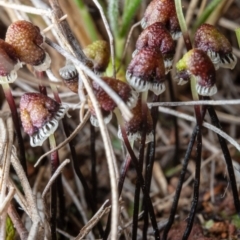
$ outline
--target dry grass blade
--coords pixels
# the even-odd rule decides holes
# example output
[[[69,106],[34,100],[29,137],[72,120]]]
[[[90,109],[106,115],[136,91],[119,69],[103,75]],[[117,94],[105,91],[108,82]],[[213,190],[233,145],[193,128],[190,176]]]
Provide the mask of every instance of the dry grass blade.
[[[240,150],[240,146],[237,141],[236,141],[231,137],[223,131],[216,127],[206,122],[203,122],[202,126],[203,126],[215,132],[221,136],[229,142],[238,149],[239,152]],[[182,113],[177,112],[177,111],[162,107],[159,107],[159,111],[165,113],[187,120],[192,122],[196,122],[196,119],[193,117],[189,115]]]
[[[3,203],[5,199],[7,196],[8,183],[10,167],[10,160],[13,143],[13,135],[14,131],[13,128],[13,124],[10,113],[2,117],[4,118],[3,119],[5,124],[2,124],[3,129],[1,129],[1,132],[6,132],[7,137],[6,140],[7,140],[7,144],[5,145],[2,163],[0,182],[0,203]],[[5,211],[1,214],[0,231],[0,239],[5,239],[6,235],[6,222],[7,212]]]
[[[80,73],[84,84],[88,93],[90,100],[91,100],[96,113],[97,118],[99,123],[99,127],[101,132],[103,143],[104,143],[105,153],[107,160],[109,173],[111,188],[112,211],[111,227],[112,231],[111,232],[111,236],[112,240],[117,238],[118,216],[118,210],[119,212],[118,203],[118,198],[117,181],[117,177],[116,175],[117,169],[115,169],[116,164],[116,160],[111,142],[108,131],[103,119],[102,114],[95,96],[93,91],[88,81],[88,80],[82,72],[82,74]]]
[[[14,9],[20,11],[28,13],[42,16],[42,15],[50,17],[52,16],[52,14],[50,10],[41,9],[28,6],[20,4],[10,3],[9,3],[5,1],[0,1],[0,6],[2,6],[8,8]]]
[[[63,169],[70,161],[71,160],[67,159],[66,160],[62,162],[52,176],[49,180],[42,194],[42,198],[44,198],[47,192],[50,188],[52,184],[61,173],[61,172]]]
[[[71,199],[77,208],[80,214],[83,219],[84,224],[87,224],[88,220],[87,216],[83,207],[82,206],[82,205],[78,199],[78,198],[74,192],[71,188],[71,187],[68,183],[65,177],[63,177],[62,180],[64,186]],[[94,239],[93,233],[89,231],[89,235],[87,236],[91,239]]]
[[[1,203],[0,208],[0,214],[2,214],[5,210],[5,213],[11,201],[14,196],[15,192],[15,189],[13,187],[9,187],[9,191],[3,202]]]
[[[28,239],[35,239],[37,235],[38,236],[41,237],[44,233],[43,229],[44,230],[41,226],[42,225],[41,220],[35,198],[27,178],[23,169],[19,161],[13,147],[11,158],[11,163],[19,178],[26,198],[27,204],[26,208],[29,215],[29,216],[33,222],[33,223],[30,230]]]
[[[13,204],[12,202],[8,208],[8,210],[7,212],[13,223],[15,228],[17,231],[21,240],[24,240],[28,238],[28,234],[29,234],[22,221],[18,213]]]
[[[106,200],[98,211],[87,224],[83,227],[78,235],[75,239],[75,240],[79,240],[84,239],[84,238],[91,230],[103,216],[104,215],[108,213],[110,211],[111,207],[106,207],[109,201],[107,199],[107,202]]]
[[[43,28],[42,33],[45,33],[51,30],[51,29],[56,25],[52,24],[50,25],[44,29]],[[68,16],[65,14],[64,16],[59,19],[59,21],[61,21],[66,20]]]
[[[148,103],[148,105],[150,108],[156,106],[186,106],[203,105],[214,105],[212,106],[221,105],[239,105],[240,103],[240,99],[235,99],[237,100],[201,100],[197,101],[175,102],[162,102],[152,103]]]
[[[4,156],[4,152],[7,142],[7,133],[5,123],[3,117],[2,119],[2,115],[4,118],[4,114],[5,115],[8,113],[2,114],[4,113],[1,113],[0,122],[0,127],[1,131],[0,138],[0,163],[2,163],[3,159],[2,161],[3,154]]]

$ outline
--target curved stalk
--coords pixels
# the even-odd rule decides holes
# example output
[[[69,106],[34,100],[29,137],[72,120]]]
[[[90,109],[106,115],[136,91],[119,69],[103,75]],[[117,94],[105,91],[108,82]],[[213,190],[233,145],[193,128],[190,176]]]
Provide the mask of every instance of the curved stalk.
[[[146,156],[146,161],[145,180],[145,195],[149,195],[150,194],[150,190],[152,175],[153,166],[154,162],[155,152],[155,141],[156,141],[155,137],[157,120],[158,120],[158,109],[157,107],[153,107],[151,110],[151,114],[153,122],[153,134],[154,138],[152,142],[149,143]],[[147,206],[143,204],[144,209],[144,213],[143,217],[144,221],[143,232],[143,239],[147,239],[148,221],[148,210]],[[154,95],[153,102],[158,102],[160,98],[160,96]]]
[[[54,181],[51,186],[51,215],[50,219],[51,233],[51,238],[52,240],[56,240],[57,239],[56,232],[56,227],[57,209],[57,183],[58,182]],[[59,161],[58,152],[56,151],[52,153],[50,158],[51,160],[51,170],[52,176],[54,173],[59,165]],[[56,147],[56,143],[55,138],[53,134],[52,133],[49,137],[50,148],[52,149]]]
[[[227,167],[229,178],[230,184],[231,184],[234,202],[235,207],[238,214],[240,217],[240,201],[238,195],[238,190],[236,182],[236,180],[234,172],[234,168],[232,162],[231,156],[229,151],[225,140],[222,136],[218,135],[217,134],[219,141]],[[211,118],[212,123],[218,128],[221,129],[221,126],[216,113],[213,107],[209,105],[207,109]]]
[[[124,140],[125,145],[130,155],[139,179],[143,193],[145,192],[145,185],[143,176],[140,170],[141,170],[137,159],[129,142],[127,136],[125,129],[121,126],[122,135]],[[148,207],[148,209],[152,225],[154,231],[155,239],[160,240],[159,230],[158,227],[155,215],[153,206],[151,200],[151,198],[147,195],[143,194],[144,202]]]
[[[175,2],[176,11],[179,22],[179,23],[183,36],[186,48],[187,48],[187,52],[188,51],[192,49],[192,46],[190,38],[187,30],[187,26],[183,15],[182,9],[182,5],[181,0],[174,0]]]
[[[13,122],[16,134],[18,144],[20,153],[19,156],[20,161],[26,174],[27,177],[27,164],[25,154],[25,150],[24,143],[21,132],[21,127],[19,117],[17,112],[17,108],[13,97],[11,91],[9,84],[5,83],[7,84],[2,84],[3,92],[4,90],[5,97],[8,103],[9,107],[11,111]]]
[[[175,151],[174,155],[173,164],[176,166],[179,162],[179,136],[178,131],[179,133],[178,123],[178,119],[175,117],[173,117],[174,132],[175,136]],[[170,76],[170,74],[168,74],[168,82],[169,90],[171,101],[172,102],[174,102],[175,101],[175,97],[173,85],[172,80]]]
[[[142,116],[143,120],[142,131],[141,142],[139,152],[139,156],[138,160],[139,170],[141,173],[142,174],[144,158],[145,142],[146,138],[146,134],[147,116],[147,107],[146,102],[147,94],[143,94],[142,97]],[[132,238],[133,240],[137,239],[138,219],[139,207],[139,203],[140,193],[141,183],[138,175],[137,177],[136,185],[135,189],[134,202],[133,217],[132,234]],[[142,193],[146,195],[146,191]],[[145,205],[146,206],[147,206],[146,202]]]

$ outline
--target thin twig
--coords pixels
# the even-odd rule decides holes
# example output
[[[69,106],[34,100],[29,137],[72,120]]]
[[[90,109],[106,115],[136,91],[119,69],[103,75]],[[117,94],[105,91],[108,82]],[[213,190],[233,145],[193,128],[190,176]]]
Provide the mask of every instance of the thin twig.
[[[106,207],[109,201],[110,200],[106,200],[101,207],[97,212],[88,222],[81,230],[77,237],[76,236],[75,240],[80,240],[84,238],[90,231],[98,222],[103,216],[109,212],[111,207]]]
[[[43,34],[49,31],[53,28],[54,28],[54,24],[52,24],[50,25],[41,31]],[[67,19],[68,15],[66,14],[62,16],[59,20],[59,21],[63,21],[63,20]]]
[[[42,198],[44,198],[47,192],[50,188],[52,184],[59,175],[63,169],[70,161],[71,160],[67,159],[66,160],[62,162],[54,173],[49,180],[42,194]]]
[[[38,166],[42,159],[45,158],[45,157],[53,152],[58,150],[64,146],[68,143],[77,135],[79,131],[81,131],[83,127],[84,127],[90,116],[90,114],[88,111],[85,115],[85,116],[82,122],[79,123],[79,124],[69,137],[67,138],[55,148],[53,149],[52,149],[41,156],[37,161],[34,166],[34,167]]]
[[[28,237],[28,232],[23,223],[18,213],[15,208],[13,203],[10,203],[10,207],[9,205],[7,212],[13,223],[14,227],[17,231],[21,240],[26,240]]]
[[[202,145],[202,129],[201,122],[196,121],[198,122],[197,124],[196,128],[197,134],[197,144],[195,162],[196,162],[195,171],[194,186],[194,190],[192,204],[188,219],[186,228],[183,235],[183,240],[187,240],[191,232],[194,220],[195,214],[196,214],[197,206],[199,198],[199,191],[201,171],[201,165]]]
[[[14,9],[20,11],[28,13],[42,16],[42,15],[50,17],[52,16],[51,10],[50,9],[48,10],[37,8],[32,7],[21,4],[22,5],[13,3],[7,3],[7,2],[2,0],[1,2],[0,0],[0,6],[2,6],[8,8]]]
[[[33,195],[33,193],[26,176],[24,171],[16,155],[15,150],[13,147],[12,152],[11,159],[11,163],[19,178],[21,183],[26,197],[27,203],[27,207],[29,214],[29,216],[33,222],[29,235],[29,238],[35,239],[37,235],[41,235],[43,231],[41,230],[44,230],[40,227],[41,221],[36,203],[35,198]]]
[[[103,9],[101,5],[98,1],[99,0],[93,0],[93,1],[98,9],[101,15],[101,17],[102,19],[106,30],[109,38],[110,46],[111,57],[112,61],[113,75],[114,79],[116,77],[115,60],[115,55],[114,40],[113,35],[112,33],[106,17],[104,13]]]
[[[0,215],[7,209],[11,201],[14,196],[16,190],[12,187],[9,187],[9,191],[3,202],[1,203],[0,208]]]
[[[3,119],[4,115],[6,116],[8,114],[9,116],[10,112],[8,113],[4,112],[6,113],[1,113],[0,120],[0,127],[1,131],[0,138],[0,164],[2,164],[2,157],[4,156],[4,152],[7,142],[7,134],[8,136],[6,129],[5,123]]]
[[[14,198],[19,205],[22,210],[27,214],[30,216],[31,215],[28,208],[28,204],[25,198],[13,181],[10,178],[8,182],[9,186],[10,186],[14,188],[16,192],[15,193]]]
[[[90,126],[90,147],[91,165],[91,173],[92,191],[92,196],[96,196],[97,195],[98,185],[97,177],[97,173],[96,166],[97,168],[96,153],[96,133],[95,128],[91,123]]]
[[[155,215],[154,210],[151,199],[149,195],[145,195],[145,184],[143,176],[140,168],[138,164],[138,161],[136,157],[130,144],[127,136],[126,131],[123,126],[122,127],[120,123],[121,130],[125,145],[130,155],[136,171],[140,182],[143,193],[144,203],[148,205],[148,209],[150,218],[154,231],[155,239],[160,239],[159,230],[157,224]]]
[[[6,198],[8,185],[8,181],[10,168],[10,161],[11,153],[13,142],[13,134],[14,136],[13,124],[12,119],[9,114],[4,120],[5,120],[6,131],[7,135],[7,142],[6,146],[4,150],[4,158],[2,164],[1,174],[0,181],[0,202],[3,203],[5,198]],[[0,239],[5,239],[6,235],[6,219],[7,215],[6,211],[1,214],[0,231]]]
[[[34,221],[36,222],[40,221],[39,213],[38,213],[36,204],[35,199],[35,198],[33,195],[31,187],[28,181],[24,171],[16,155],[15,149],[13,147],[11,158],[11,163],[19,178],[24,192],[25,194],[28,205],[29,210],[31,210],[30,213],[30,217],[34,223]]]
[[[178,119],[175,117],[173,117],[174,132],[175,136],[175,151],[173,157],[173,164],[176,165],[179,163],[179,134]],[[173,103],[175,100],[175,94],[173,84],[173,79],[172,79],[170,74],[168,74],[168,82],[170,97],[170,99]],[[175,108],[174,108],[175,110],[177,109]]]
[[[73,240],[76,238],[72,236],[66,232],[58,228],[57,227],[57,232],[58,232],[68,239],[69,240]]]
[[[139,149],[139,155],[138,160],[139,170],[142,174],[144,162],[145,143],[146,139],[147,119],[147,110],[148,110],[145,100],[144,102],[142,98],[142,106],[141,104],[142,112],[142,122],[143,120],[142,128],[141,141]],[[140,199],[140,195],[141,183],[140,178],[137,174],[136,188],[135,186],[134,200],[133,215],[132,235],[132,239],[135,240],[137,239],[138,219],[139,205]],[[148,194],[149,196],[149,192],[144,191],[143,194]],[[144,204],[147,209],[147,205],[145,201]],[[145,183],[145,190],[146,188],[146,181]]]
[[[79,212],[82,217],[84,224],[87,224],[88,221],[87,216],[81,204],[76,195],[69,184],[68,183],[65,177],[63,175],[63,179],[62,177],[63,184],[66,190],[70,196],[72,200],[77,208]],[[89,237],[92,239],[94,239],[93,233],[90,233]]]
[[[240,103],[240,99],[237,99],[233,100],[204,100],[194,101],[176,102],[162,102],[152,103],[148,103],[148,107],[161,106],[186,106],[203,105],[239,105]]]
[[[58,20],[64,15],[62,10],[59,5],[58,0],[49,0],[49,2],[53,10],[52,13],[53,13],[51,17],[53,22],[56,27],[56,31],[61,41],[63,42],[70,52],[72,52],[77,58],[79,60],[83,63],[85,64],[89,61],[86,57],[81,48],[77,40],[73,34],[71,30],[67,21],[66,20],[60,21]]]
[[[93,196],[95,196],[96,192],[92,192],[92,195],[84,176],[83,175],[80,169],[79,164],[78,158],[73,141],[71,141],[69,142],[69,146],[71,153],[72,160],[71,163],[72,167],[75,174],[78,178],[79,179],[75,179],[80,181],[84,189],[84,190],[86,201],[90,207],[92,211],[92,215],[93,214],[96,212],[97,208],[97,203],[93,200]],[[70,134],[67,123],[65,118],[62,119],[62,120],[65,133],[67,137],[70,135]],[[98,229],[101,236],[103,235],[103,229],[100,221],[98,224]],[[79,191],[81,195],[81,190],[79,190]],[[82,200],[84,199],[83,197]]]
[[[218,137],[220,145],[221,146],[224,157],[224,158],[226,162],[229,178],[231,184],[234,202],[235,207],[238,214],[240,217],[240,202],[238,192],[234,170],[232,161],[231,156],[226,143],[225,139],[219,134],[218,133]],[[209,105],[208,110],[209,114],[211,118],[212,123],[218,128],[221,129],[221,126],[216,113],[213,107]]]
[[[197,132],[197,127],[194,128],[196,129],[194,129],[190,140],[188,146],[187,150],[185,154],[185,155],[181,172],[177,187],[176,186],[176,190],[174,194],[174,197],[171,209],[170,214],[167,225],[166,226],[163,233],[163,240],[166,240],[167,238],[168,233],[172,225],[174,220],[177,207],[180,195],[182,189],[183,183],[187,169],[188,164],[190,155],[192,151],[193,146],[196,138]]]
[[[225,139],[229,142],[240,151],[240,145],[231,137],[223,131],[220,129],[206,122],[203,122],[202,126],[203,126],[215,132],[219,135]],[[160,107],[158,108],[160,112],[163,112],[167,114],[173,115],[177,117],[182,118],[188,121],[195,122],[196,122],[196,119],[193,117],[189,115],[182,113],[177,112],[177,111],[162,107]]]
[[[158,111],[157,107],[153,107],[151,110],[151,114],[153,122],[153,137],[154,135],[153,141],[149,143],[147,150],[146,159],[145,181],[145,195],[150,194],[150,189],[152,177],[153,165],[154,165],[156,141],[156,127],[158,119]],[[144,218],[143,233],[143,239],[146,239],[147,235],[148,223],[148,210],[147,206],[143,204],[144,213],[143,220]],[[153,97],[153,101],[159,101],[160,97],[161,96],[154,95]]]
[[[99,122],[99,125],[104,145],[105,149],[105,153],[107,160],[109,172],[110,181],[111,187],[112,209],[112,215],[111,224],[112,228],[111,235],[112,240],[117,238],[118,216],[118,200],[117,183],[116,181],[117,177],[116,175],[117,169],[114,167],[118,164],[114,164],[116,161],[108,131],[106,125],[103,120],[102,114],[100,110],[99,106],[94,93],[87,79],[84,74],[79,71],[78,66],[77,69],[81,75],[84,84],[89,96],[95,110],[96,115]]]
[[[122,55],[120,64],[117,70],[117,72],[120,70],[123,63],[123,61],[127,52],[128,47],[131,40],[132,34],[134,29],[139,26],[141,25],[141,21],[138,22],[133,25],[132,26],[128,34],[124,49],[124,50]]]

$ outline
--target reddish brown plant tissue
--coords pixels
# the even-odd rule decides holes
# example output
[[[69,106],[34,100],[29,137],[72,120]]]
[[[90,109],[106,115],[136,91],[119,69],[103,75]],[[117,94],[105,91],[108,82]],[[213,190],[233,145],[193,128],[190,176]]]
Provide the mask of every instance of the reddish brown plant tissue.
[[[153,141],[153,132],[152,134],[153,128],[153,124],[151,114],[149,110],[146,105],[146,113],[145,112],[143,113],[143,110],[142,103],[141,99],[139,99],[136,106],[132,109],[133,118],[129,121],[124,123],[126,133],[130,141],[141,140],[141,138],[143,130],[144,119],[143,118],[143,114],[146,115],[146,143]],[[122,136],[120,128],[118,134],[118,135],[121,140],[122,138]]]
[[[201,49],[208,54],[214,64],[217,70],[220,66],[221,67],[233,69],[236,65],[237,59],[235,56],[232,52],[232,47],[229,41],[228,40],[216,27],[209,24],[202,24],[198,29],[195,34],[195,47]]]
[[[104,80],[121,98],[129,107],[129,108],[133,108],[136,104],[138,95],[128,84],[117,79],[109,77],[102,77],[102,80]],[[117,106],[117,105],[108,94],[102,88],[97,82],[93,81],[92,85],[95,96],[98,102],[100,107],[105,114],[106,115],[114,110]],[[91,103],[88,105],[93,117],[95,117],[96,116],[95,112]],[[96,126],[97,123],[92,122],[92,124]],[[107,120],[109,122],[111,118]]]
[[[172,58],[175,53],[175,43],[172,38],[170,34],[164,25],[160,22],[157,22],[153,24],[144,29],[138,38],[136,44],[136,49],[139,50],[143,48],[155,48],[159,50],[162,54],[164,58]]]
[[[196,87],[196,89],[199,95],[207,96],[211,96],[217,92],[217,89],[215,84],[216,80],[216,74],[215,69],[213,64],[205,52],[199,49],[192,49],[184,55],[182,59],[176,64],[177,74],[178,78],[180,79],[179,83],[182,84],[185,80],[189,80],[190,76],[193,76],[197,82]],[[185,77],[186,79],[183,78]]]
[[[155,0],[151,1],[146,10],[144,14],[144,16],[141,23],[143,28],[145,28],[156,22],[162,22],[171,34],[173,38],[173,39],[177,39],[180,35],[181,32],[178,20],[176,13],[175,5],[173,0]]]
[[[26,93],[21,97],[20,104],[20,114],[23,127],[25,132],[30,135],[30,142],[31,146],[41,146],[44,141],[52,134],[54,133],[58,126],[58,121],[63,118],[68,109],[68,107],[62,104],[58,103],[52,99],[42,94],[38,93]]]
[[[77,93],[78,93],[78,86],[79,76],[77,71],[74,65],[72,64],[66,64],[64,67],[59,70],[59,73],[61,77],[62,77],[65,84],[72,92]]]
[[[165,89],[164,80],[165,82],[165,70],[164,61],[161,52],[155,49],[150,48],[146,48],[140,50],[133,58],[129,65],[126,73],[126,77],[130,85],[134,87],[138,92],[142,92],[150,90],[154,92],[154,93],[158,95],[162,93]]]
[[[30,22],[24,20],[20,20],[13,23],[8,27],[5,40],[14,47],[16,53],[18,58],[21,62],[35,66],[41,65],[45,60],[46,56],[46,54],[44,50],[40,47],[42,45],[43,41],[43,37],[40,33],[40,29],[36,26],[34,25]]]
[[[50,98],[42,94],[38,93],[26,93],[21,97],[20,106],[20,111],[22,123],[25,132],[29,134],[29,135],[33,135],[36,132],[45,124],[53,118],[56,113],[59,109],[60,105],[57,102]]]
[[[136,43],[136,49],[134,53],[133,52],[133,56],[140,50],[144,48],[155,48],[161,52],[163,56],[164,60],[165,68],[167,72],[171,69],[173,57],[175,53],[175,43],[171,35],[165,27],[161,22],[157,22],[144,29],[143,31],[138,38],[138,39]]]
[[[6,76],[10,74],[12,70],[14,70],[15,67],[18,63],[17,56],[16,58],[16,53],[13,47],[9,44],[4,41],[5,40],[0,39],[0,76]]]

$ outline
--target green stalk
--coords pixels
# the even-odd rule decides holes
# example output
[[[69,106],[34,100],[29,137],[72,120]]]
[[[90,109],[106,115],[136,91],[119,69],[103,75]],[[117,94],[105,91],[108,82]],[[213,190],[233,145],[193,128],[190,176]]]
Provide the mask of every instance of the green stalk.
[[[198,202],[199,195],[200,175],[201,160],[202,146],[202,131],[201,133],[202,126],[202,122],[203,118],[201,115],[201,108],[198,104],[194,106],[196,120],[197,124],[196,128],[197,130],[197,140],[196,159],[195,157],[196,163],[195,174],[194,187],[194,191],[193,195],[194,197],[191,208],[188,221],[187,220],[187,225],[182,238],[183,240],[187,240],[192,229],[194,219]],[[175,0],[175,2],[176,10],[180,26],[183,34],[184,40],[187,50],[188,51],[192,49],[192,45],[190,39],[187,29],[186,23],[183,14],[182,9],[181,0]],[[198,94],[196,90],[196,80],[194,76],[191,76],[191,88],[192,96],[195,101],[199,100]]]
[[[212,0],[208,5],[204,11],[199,18],[198,18],[193,27],[193,32],[195,32],[198,27],[205,22],[215,9],[222,0]]]
[[[239,28],[235,30],[236,35],[239,47],[240,49],[240,28]]]
[[[118,0],[108,0],[108,17],[111,28],[112,31],[115,38],[115,40],[117,35],[118,37],[118,23],[119,11]]]
[[[183,36],[186,48],[187,48],[187,51],[191,50],[192,48],[191,40],[190,39],[187,28],[186,22],[182,11],[182,7],[181,0],[174,0],[175,2],[176,11],[179,23]]]
[[[141,97],[142,103],[146,104],[147,102],[148,96],[148,92],[150,91],[144,91],[146,92],[142,92]]]
[[[196,89],[196,78],[193,76],[191,76],[190,81],[192,96],[192,97],[194,101],[198,101],[199,100],[199,96]]]
[[[88,34],[91,41],[95,41],[99,39],[99,37],[96,28],[95,24],[90,14],[83,1],[81,0],[75,0],[76,3],[79,9],[82,19],[84,19],[84,24],[86,31]]]
[[[118,62],[120,59],[121,59],[125,44],[125,38],[122,38],[119,37],[115,38],[115,44],[116,58]]]
[[[182,4],[180,0],[175,0],[175,6],[178,19],[181,30],[183,33],[187,32],[187,27],[183,13],[182,8]]]
[[[141,2],[141,0],[125,0],[124,10],[122,18],[122,23],[121,28],[119,32],[120,39],[121,38],[125,38],[126,35],[130,25],[131,24],[134,17],[137,11],[140,6]]]
[[[75,0],[75,1],[79,8],[84,8],[85,6],[84,2],[81,0]]]

